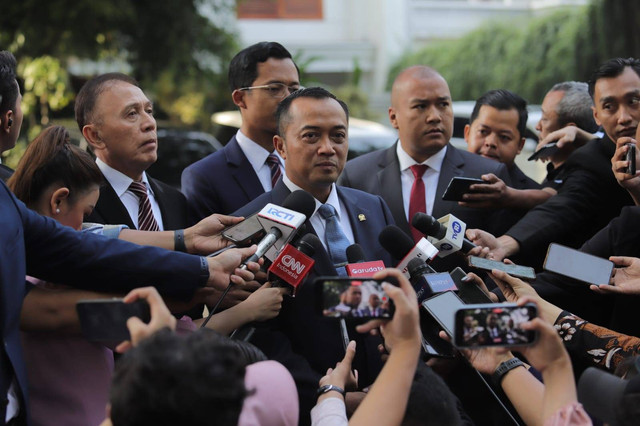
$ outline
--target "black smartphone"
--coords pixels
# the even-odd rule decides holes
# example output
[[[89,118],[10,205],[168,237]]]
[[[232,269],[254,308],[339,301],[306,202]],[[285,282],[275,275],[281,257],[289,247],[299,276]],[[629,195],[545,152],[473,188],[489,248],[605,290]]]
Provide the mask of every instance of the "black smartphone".
[[[95,342],[112,343],[118,343],[130,339],[130,335],[126,323],[129,318],[135,316],[141,319],[143,322],[148,323],[151,318],[150,309],[146,300],[140,300],[130,303],[125,303],[119,298],[112,299],[100,299],[82,300],[76,303],[76,308],[80,322],[82,333],[87,340]]]
[[[450,201],[462,201],[462,196],[466,193],[472,192],[468,188],[474,184],[483,184],[487,183],[480,179],[476,178],[460,177],[453,177],[449,183],[442,197],[443,200]]]
[[[449,336],[453,336],[454,328],[454,315],[457,310],[465,306],[464,302],[452,291],[445,291],[447,292],[440,293],[422,302],[422,307],[437,321],[440,326]]]
[[[532,154],[528,159],[528,161],[532,161],[537,160],[543,158],[549,158],[555,154],[559,149],[556,142],[553,142],[546,144]]]
[[[629,161],[629,165],[628,165],[626,173],[631,175],[635,175],[636,173],[636,145],[632,143],[628,143],[630,144],[626,144],[629,146],[629,150],[627,152],[626,157],[626,161]]]
[[[587,283],[599,285],[608,284],[615,264],[609,260],[585,253],[575,249],[552,243],[549,247],[543,266],[545,270],[549,271]]]
[[[533,344],[537,339],[537,332],[530,330],[522,330],[521,324],[537,317],[537,307],[533,304],[527,304],[521,307],[511,303],[491,304],[468,305],[455,312],[455,319],[454,346],[461,348],[473,348],[495,346],[519,346]]]
[[[469,304],[473,304],[492,303],[492,301],[487,293],[474,282],[476,281],[464,281],[462,280],[467,274],[462,268],[458,267],[449,273],[458,289],[458,295],[463,302]]]
[[[496,269],[503,271],[513,276],[529,279],[535,279],[535,270],[531,267],[512,264],[508,264],[501,262],[484,258],[473,256],[469,256],[469,265],[481,269],[489,271]]]
[[[238,246],[242,246],[249,245],[261,239],[266,232],[260,222],[259,222],[257,213],[246,218],[237,224],[224,229],[221,234],[226,239],[232,242]]]
[[[420,316],[420,327],[422,335],[422,340],[423,356],[428,358],[430,357],[453,358],[458,352],[451,343],[439,337],[439,332],[442,328],[439,322],[425,309],[423,308],[419,310]]]
[[[320,297],[316,298],[320,301],[319,311],[322,316],[331,318],[360,319],[387,319],[392,318],[394,311],[394,306],[391,300],[382,289],[382,284],[386,282],[398,286],[397,282],[390,278],[383,280],[376,280],[364,277],[353,278],[347,277],[318,277],[313,285],[321,292]]]

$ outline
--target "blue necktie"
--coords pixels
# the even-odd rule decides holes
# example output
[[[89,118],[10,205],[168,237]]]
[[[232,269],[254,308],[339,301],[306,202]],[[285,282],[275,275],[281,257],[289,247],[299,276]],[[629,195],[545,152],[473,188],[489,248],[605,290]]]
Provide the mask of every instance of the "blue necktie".
[[[326,221],[325,238],[331,259],[334,264],[335,265],[339,275],[347,275],[344,266],[347,262],[346,250],[350,243],[343,231],[337,216],[337,214],[333,206],[329,204],[324,204],[319,208],[319,212],[322,217]]]

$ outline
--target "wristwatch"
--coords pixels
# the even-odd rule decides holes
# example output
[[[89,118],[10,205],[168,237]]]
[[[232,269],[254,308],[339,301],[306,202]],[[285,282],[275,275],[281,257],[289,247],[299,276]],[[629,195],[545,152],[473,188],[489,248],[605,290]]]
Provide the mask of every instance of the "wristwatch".
[[[514,357],[507,361],[503,362],[496,368],[495,372],[491,376],[494,383],[498,386],[500,386],[503,379],[506,374],[513,369],[520,366],[524,366],[523,362],[519,359]]]
[[[337,386],[329,384],[320,387],[317,391],[317,396],[323,395],[324,394],[330,391],[334,391],[339,392],[344,398],[345,394],[345,390]]]

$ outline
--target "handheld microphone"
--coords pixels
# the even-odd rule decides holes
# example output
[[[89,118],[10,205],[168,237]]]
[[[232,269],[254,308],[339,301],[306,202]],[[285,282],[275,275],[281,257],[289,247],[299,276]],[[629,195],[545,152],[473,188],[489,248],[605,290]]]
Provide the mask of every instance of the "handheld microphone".
[[[385,269],[385,265],[381,260],[366,262],[364,252],[362,248],[359,244],[355,243],[346,248],[346,252],[348,263],[345,268],[348,276],[357,277],[370,277],[375,273],[384,269]]]
[[[416,292],[419,304],[420,303],[434,294],[449,290],[457,290],[455,283],[449,273],[439,273],[435,271],[420,258],[412,258],[409,262],[407,267],[410,275],[410,281]]]
[[[410,276],[408,269],[409,262],[414,258],[418,258],[426,262],[430,261],[437,255],[438,251],[435,247],[424,238],[420,239],[415,246],[413,240],[395,225],[389,225],[383,229],[379,236],[379,242],[395,259],[402,259],[397,266],[408,280]]]
[[[273,287],[289,287],[294,297],[298,287],[310,272],[315,262],[312,256],[315,254],[314,239],[321,243],[315,234],[305,234],[298,242],[295,247],[290,244],[287,244],[273,263],[268,269],[269,273],[275,276],[272,280]]]
[[[454,216],[450,214],[436,220],[435,218],[422,212],[417,212],[412,219],[412,226],[427,236],[430,242],[439,249],[438,257],[445,257],[452,253],[460,250],[464,253],[468,253],[472,249],[477,246],[463,236],[466,228],[466,224]]]

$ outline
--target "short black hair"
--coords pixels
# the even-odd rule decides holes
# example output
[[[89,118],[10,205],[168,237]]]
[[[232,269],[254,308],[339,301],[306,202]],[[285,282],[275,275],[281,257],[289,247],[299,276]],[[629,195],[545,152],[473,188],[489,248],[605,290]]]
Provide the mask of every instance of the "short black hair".
[[[349,111],[346,103],[338,99],[332,93],[321,87],[311,87],[299,90],[292,93],[280,102],[276,111],[276,120],[278,128],[278,134],[282,137],[284,137],[284,130],[286,125],[290,120],[289,112],[292,102],[296,99],[305,97],[317,99],[324,99],[328,98],[336,100],[340,105],[344,111],[348,122],[349,118]]]
[[[417,426],[427,424],[434,426],[453,426],[461,424],[461,419],[458,410],[457,399],[442,379],[427,365],[419,361],[411,388],[404,417],[402,422],[402,426]]]
[[[517,127],[521,138],[524,137],[528,117],[527,104],[526,100],[520,96],[508,90],[502,89],[498,89],[494,90],[491,90],[485,93],[477,99],[468,124],[472,124],[478,116],[481,108],[484,105],[490,106],[499,110],[509,110],[514,109],[517,111],[519,119]]]
[[[247,393],[244,383],[245,365],[237,348],[226,344],[220,339],[213,337],[211,330],[201,329],[185,337],[176,334],[167,329],[154,334],[126,353],[116,366],[110,391],[111,417],[114,426],[170,426],[182,424],[194,426],[204,426],[212,424],[227,426],[236,426]]]
[[[549,92],[557,91],[565,93],[557,105],[555,111],[557,115],[558,125],[563,128],[569,123],[574,123],[577,127],[590,133],[597,131],[598,127],[594,119],[592,110],[593,102],[589,93],[588,84],[583,82],[573,81],[566,81],[554,85]]]
[[[10,110],[14,110],[15,109],[19,91],[19,87],[17,81],[17,73],[16,75],[17,61],[13,54],[8,51],[4,50],[0,52],[0,114],[3,114]]]
[[[614,78],[622,74],[626,67],[630,67],[640,77],[640,60],[631,57],[627,58],[619,58],[610,59],[599,66],[593,73],[589,81],[589,95],[593,98],[595,91],[595,85],[598,80],[604,78]]]
[[[84,84],[76,97],[74,106],[75,112],[75,117],[80,130],[82,132],[83,127],[94,119],[93,114],[98,97],[111,82],[120,81],[130,84],[137,87],[140,87],[139,83],[132,77],[122,73],[106,73],[97,76],[91,79]]]
[[[258,75],[257,67],[259,63],[266,62],[269,58],[282,59],[293,59],[289,51],[279,43],[275,42],[261,42],[250,46],[242,50],[232,58],[229,66],[228,77],[229,86],[232,91],[245,87],[250,87],[256,79]],[[299,70],[295,63],[294,64],[299,74]]]

